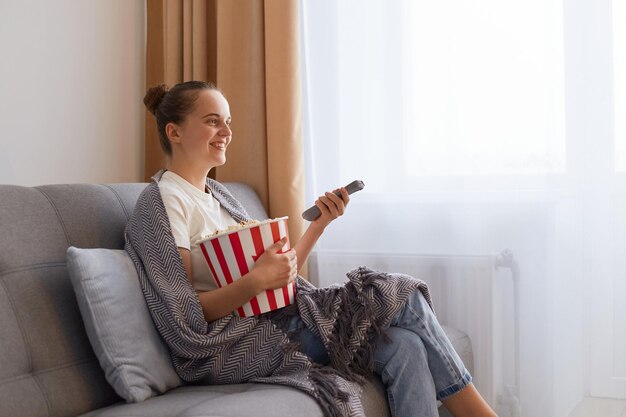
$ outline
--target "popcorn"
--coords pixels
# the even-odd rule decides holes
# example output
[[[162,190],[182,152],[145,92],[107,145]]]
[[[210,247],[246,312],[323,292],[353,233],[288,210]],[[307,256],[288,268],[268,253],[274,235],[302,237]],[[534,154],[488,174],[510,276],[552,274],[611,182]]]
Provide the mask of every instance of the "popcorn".
[[[235,225],[230,225],[227,229],[219,230],[214,231],[212,234],[205,235],[201,236],[200,240],[205,240],[215,236],[244,228],[250,225],[257,224],[261,223],[258,220],[254,219],[252,220],[246,221],[242,221]]]

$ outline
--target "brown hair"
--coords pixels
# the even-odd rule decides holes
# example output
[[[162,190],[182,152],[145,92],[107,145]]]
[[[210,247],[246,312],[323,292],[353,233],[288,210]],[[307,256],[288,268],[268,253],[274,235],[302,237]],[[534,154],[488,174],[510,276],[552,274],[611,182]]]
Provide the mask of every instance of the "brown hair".
[[[204,89],[220,91],[213,83],[201,81],[189,81],[177,84],[169,90],[167,84],[162,84],[149,88],[146,93],[143,101],[148,110],[154,115],[156,119],[160,142],[162,148],[165,153],[170,156],[172,155],[172,149],[171,144],[167,137],[165,127],[169,122],[178,124],[183,122],[186,116],[192,111],[200,91]]]

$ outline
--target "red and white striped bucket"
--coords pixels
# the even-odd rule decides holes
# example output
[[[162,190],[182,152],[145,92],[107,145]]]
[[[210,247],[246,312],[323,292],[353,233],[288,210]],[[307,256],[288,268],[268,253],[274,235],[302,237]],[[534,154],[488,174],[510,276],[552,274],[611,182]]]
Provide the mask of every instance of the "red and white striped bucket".
[[[205,240],[199,244],[218,287],[221,288],[232,283],[249,272],[260,255],[270,246],[288,234],[287,217],[282,217],[248,225],[236,230],[222,232]],[[258,294],[245,304],[235,310],[240,317],[247,317],[257,315],[281,308],[294,302],[295,296],[295,283],[292,282],[285,287],[274,290],[267,290]],[[290,250],[289,241],[281,249],[281,253]]]

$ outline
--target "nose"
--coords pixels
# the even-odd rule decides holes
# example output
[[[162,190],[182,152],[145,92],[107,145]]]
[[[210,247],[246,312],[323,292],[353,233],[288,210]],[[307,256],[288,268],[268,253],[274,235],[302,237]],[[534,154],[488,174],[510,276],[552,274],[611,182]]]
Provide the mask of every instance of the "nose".
[[[232,135],[232,131],[229,125],[225,123],[223,123],[221,128],[220,131],[220,135],[225,136],[230,136]]]

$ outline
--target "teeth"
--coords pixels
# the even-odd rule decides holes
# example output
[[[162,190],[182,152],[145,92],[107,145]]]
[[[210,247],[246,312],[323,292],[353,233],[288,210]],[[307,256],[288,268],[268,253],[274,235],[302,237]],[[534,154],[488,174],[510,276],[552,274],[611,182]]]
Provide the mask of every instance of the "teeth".
[[[212,146],[220,149],[224,149],[225,148],[225,144],[219,143],[210,144],[212,145]]]

